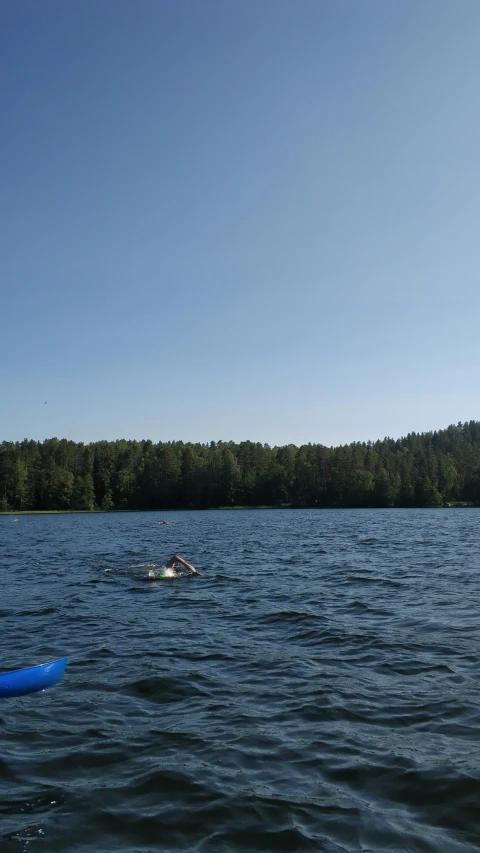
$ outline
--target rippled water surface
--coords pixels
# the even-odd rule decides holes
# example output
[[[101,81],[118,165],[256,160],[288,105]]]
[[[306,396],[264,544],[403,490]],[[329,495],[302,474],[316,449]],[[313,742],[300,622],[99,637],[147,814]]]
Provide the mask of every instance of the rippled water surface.
[[[68,653],[69,661],[63,682],[43,693],[0,701],[0,853],[72,851],[102,853],[308,851],[363,853],[461,853],[480,850],[480,511],[464,509],[435,510],[171,512],[164,526],[153,513],[31,516],[0,517],[1,668],[31,665]],[[175,551],[198,567],[198,577],[148,582],[143,564],[162,563]]]

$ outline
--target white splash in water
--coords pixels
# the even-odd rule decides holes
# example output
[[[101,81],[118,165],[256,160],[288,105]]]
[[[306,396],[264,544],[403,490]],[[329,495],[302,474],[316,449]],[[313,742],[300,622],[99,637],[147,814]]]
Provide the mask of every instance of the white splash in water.
[[[166,577],[172,578],[176,576],[176,573],[173,568],[168,568],[166,566],[163,572],[163,576]]]

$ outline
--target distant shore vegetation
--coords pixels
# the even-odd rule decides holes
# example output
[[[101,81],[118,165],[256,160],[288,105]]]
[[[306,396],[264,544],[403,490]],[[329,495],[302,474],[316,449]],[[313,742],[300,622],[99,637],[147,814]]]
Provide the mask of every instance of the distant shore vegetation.
[[[43,441],[3,442],[0,446],[0,511],[62,511],[194,509],[241,506],[344,507],[433,507],[451,503],[480,505],[480,422],[470,421],[439,431],[420,434],[412,433],[403,438],[331,447],[316,444],[276,447],[249,441],[200,443],[136,441],[100,441],[88,444],[53,438]]]

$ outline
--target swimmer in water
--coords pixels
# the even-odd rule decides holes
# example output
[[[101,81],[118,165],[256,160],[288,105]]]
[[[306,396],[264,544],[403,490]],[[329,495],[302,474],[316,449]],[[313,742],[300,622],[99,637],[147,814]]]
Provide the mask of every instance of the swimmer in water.
[[[173,569],[175,565],[179,564],[185,567],[190,573],[195,574],[197,573],[196,569],[182,558],[178,555],[174,555],[171,559],[166,562],[165,568],[168,570]]]
[[[197,572],[195,568],[178,555],[175,555],[166,562],[164,572],[160,577],[170,577],[174,578],[176,576],[173,570],[176,565],[182,565],[192,574],[196,574]],[[156,579],[160,576],[154,572],[154,566],[148,566],[147,578],[152,579]]]

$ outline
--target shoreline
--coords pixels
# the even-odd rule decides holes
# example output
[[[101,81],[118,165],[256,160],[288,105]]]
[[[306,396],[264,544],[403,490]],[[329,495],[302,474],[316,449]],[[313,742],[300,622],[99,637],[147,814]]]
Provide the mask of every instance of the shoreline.
[[[315,510],[319,511],[340,510],[377,510],[428,509],[432,510],[439,509],[479,509],[478,504],[463,502],[450,502],[449,504],[433,507],[429,506],[405,507],[380,507],[372,506],[368,507],[342,506],[300,507],[294,506],[284,507],[276,505],[236,506],[224,506],[201,508],[184,507],[167,509],[163,508],[159,509],[84,510],[36,510],[0,511],[0,516],[9,516],[13,517],[29,515],[71,515],[76,514],[89,515],[133,513],[151,513],[224,511],[271,510],[283,511],[288,510]]]

